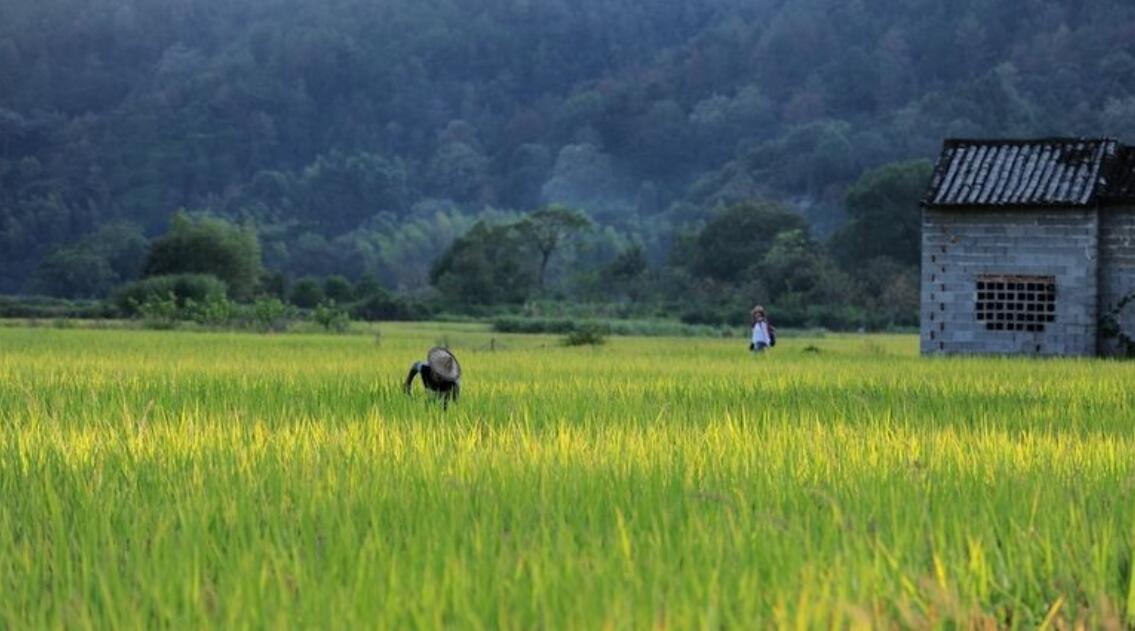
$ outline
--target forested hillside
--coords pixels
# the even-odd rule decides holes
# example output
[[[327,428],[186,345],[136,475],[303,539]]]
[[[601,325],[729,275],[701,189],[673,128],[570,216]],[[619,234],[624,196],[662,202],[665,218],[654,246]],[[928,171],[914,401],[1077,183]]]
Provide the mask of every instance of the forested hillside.
[[[597,225],[558,266],[600,270],[630,252],[655,267],[670,264],[717,209],[742,200],[782,202],[807,218],[805,249],[824,242],[846,219],[845,193],[865,172],[890,162],[934,157],[944,136],[1089,135],[1135,137],[1135,5],[1118,0],[684,0],[380,0],[10,0],[0,3],[0,291],[77,293],[58,283],[59,267],[105,270],[107,285],[130,278],[131,269],[91,263],[109,234],[130,248],[165,231],[176,210],[206,211],[256,228],[267,267],[285,275],[371,275],[390,288],[412,289],[428,285],[431,264],[481,217],[503,223],[551,202],[582,210]]]

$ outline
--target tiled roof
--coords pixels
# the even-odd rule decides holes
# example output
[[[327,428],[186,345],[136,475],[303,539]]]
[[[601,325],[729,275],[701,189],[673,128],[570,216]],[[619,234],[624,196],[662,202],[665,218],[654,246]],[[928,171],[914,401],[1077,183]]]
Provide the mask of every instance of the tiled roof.
[[[1117,171],[1120,153],[1130,153],[1115,140],[1051,138],[1034,140],[947,140],[923,202],[928,207],[982,207],[1087,206],[1112,197],[1107,176]],[[1129,193],[1135,193],[1135,171],[1128,169]]]
[[[1116,157],[1109,167],[1105,167],[1106,185],[1101,193],[1101,200],[1105,202],[1128,202],[1135,201],[1135,147],[1120,146]]]

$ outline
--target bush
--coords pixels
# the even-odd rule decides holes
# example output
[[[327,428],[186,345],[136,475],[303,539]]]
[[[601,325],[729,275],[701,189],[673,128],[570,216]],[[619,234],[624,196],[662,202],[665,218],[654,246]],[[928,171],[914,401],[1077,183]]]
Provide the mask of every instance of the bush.
[[[305,277],[296,282],[292,289],[290,299],[291,303],[296,306],[305,309],[312,309],[324,302],[325,296],[323,288],[317,279],[313,277]]]
[[[278,299],[274,298],[258,299],[251,307],[252,324],[259,330],[265,332],[273,331],[278,332],[286,331],[290,324],[291,319],[294,315],[294,311]]]
[[[328,300],[333,300],[340,304],[344,304],[349,302],[354,299],[355,289],[345,277],[338,275],[333,275],[326,278],[323,286],[324,294]]]
[[[590,345],[595,346],[605,344],[606,340],[606,333],[600,326],[591,324],[581,327],[567,335],[563,340],[564,346],[579,346]]]
[[[36,297],[20,297],[0,296],[0,318],[58,319],[63,318],[93,319],[100,318],[111,318],[116,315],[115,308],[103,302],[77,301],[56,298]]]
[[[717,327],[689,325],[667,320],[612,320],[592,319],[536,318],[516,316],[494,318],[493,330],[503,333],[545,334],[568,334],[591,328],[597,329],[606,335],[640,336],[707,337],[723,337],[723,330]],[[725,332],[731,334],[732,330]]]
[[[576,320],[565,319],[530,318],[518,317],[500,317],[493,320],[493,329],[498,332],[505,333],[516,333],[535,334],[539,333],[562,334],[574,332],[579,326]]]
[[[237,315],[237,308],[233,303],[223,296],[210,296],[206,301],[198,303],[190,299],[186,300],[182,315],[187,318],[203,326],[219,327],[231,324]]]
[[[157,276],[130,283],[118,289],[113,295],[112,302],[123,316],[140,316],[139,307],[147,303],[163,301],[172,296],[178,308],[184,308],[189,300],[197,304],[226,299],[226,284],[214,276],[202,274],[178,274],[180,275]]]
[[[236,299],[247,299],[252,295],[259,281],[262,270],[260,246],[255,231],[249,226],[238,226],[219,218],[201,216],[193,217],[180,211],[173,218],[169,232],[153,242],[145,262],[144,275],[150,277],[180,274],[207,274],[223,279]]]
[[[383,290],[379,289],[364,300],[354,305],[350,312],[354,318],[367,321],[415,321],[428,319],[432,314],[432,310],[423,303],[407,300],[393,295]]]
[[[708,325],[712,326],[729,325],[746,326],[751,318],[746,308],[733,305],[698,305],[682,313],[680,320],[684,323],[694,325]]]
[[[331,300],[316,307],[312,314],[312,319],[329,331],[340,332],[346,331],[350,322],[349,314],[344,309],[336,307],[334,300]]]
[[[177,326],[179,318],[179,310],[176,299],[172,293],[164,297],[150,296],[144,303],[136,303],[132,305],[133,309],[142,319],[144,328],[155,329],[172,329]]]

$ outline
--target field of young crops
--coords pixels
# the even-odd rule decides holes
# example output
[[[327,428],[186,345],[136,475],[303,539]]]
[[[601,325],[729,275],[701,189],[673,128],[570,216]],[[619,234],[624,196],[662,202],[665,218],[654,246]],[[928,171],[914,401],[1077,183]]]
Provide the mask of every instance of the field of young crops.
[[[488,628],[930,626],[1126,625],[1135,619],[1135,388],[1135,364],[1083,360],[921,359],[913,336],[786,338],[765,357],[750,357],[742,340],[614,338],[604,347],[564,348],[553,337],[493,335],[469,325],[382,325],[380,335],[276,335],[1,328],[0,333],[0,627],[427,627]],[[398,389],[408,366],[439,340],[449,343],[464,365],[463,399],[445,412],[418,389],[410,399]]]

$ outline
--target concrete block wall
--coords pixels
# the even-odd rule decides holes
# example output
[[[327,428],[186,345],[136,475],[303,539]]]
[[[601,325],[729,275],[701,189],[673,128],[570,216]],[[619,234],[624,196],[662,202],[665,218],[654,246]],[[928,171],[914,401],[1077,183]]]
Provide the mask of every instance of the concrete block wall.
[[[1100,270],[1099,274],[1100,292],[1099,300],[1101,315],[1114,314],[1121,333],[1135,342],[1135,299],[1117,312],[1118,303],[1126,296],[1135,294],[1135,207],[1104,207],[1100,209]],[[1105,355],[1122,355],[1125,350],[1119,337],[1101,329],[1099,337],[1099,352]]]
[[[1055,208],[1051,209],[992,212],[988,209],[924,210],[922,240],[921,349],[924,354],[976,354],[1095,355],[1097,348],[1097,308],[1099,219],[1095,209]],[[977,280],[980,274],[1016,274],[1056,277],[1056,320],[1046,324],[1044,332],[992,331],[976,318]]]

